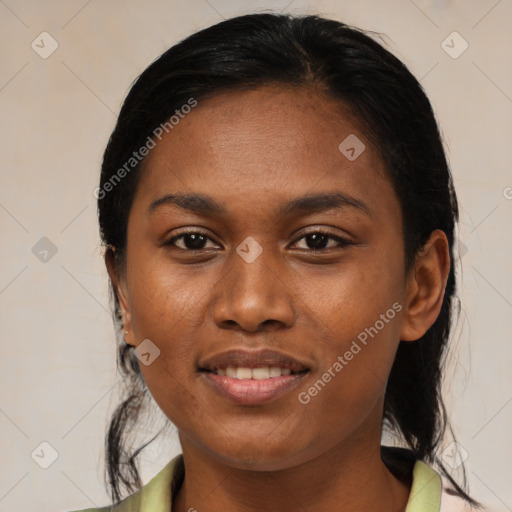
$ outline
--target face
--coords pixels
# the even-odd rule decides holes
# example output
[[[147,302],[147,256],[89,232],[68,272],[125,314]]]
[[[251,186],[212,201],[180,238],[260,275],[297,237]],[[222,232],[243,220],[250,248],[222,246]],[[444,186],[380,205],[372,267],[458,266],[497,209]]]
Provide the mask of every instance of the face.
[[[256,90],[221,94],[200,103],[147,155],[128,221],[126,263],[118,291],[129,342],[136,346],[148,339],[151,364],[140,366],[152,396],[179,431],[181,440],[232,466],[274,470],[294,466],[331,450],[380,436],[382,406],[386,382],[400,338],[403,321],[402,305],[406,297],[401,209],[377,151],[347,107],[311,88],[295,89],[265,86]],[[298,365],[290,376],[266,377],[249,382],[203,371],[212,357],[234,349],[252,352],[271,349],[284,358],[276,366],[286,366],[285,359],[292,358]],[[199,195],[204,199],[184,200],[183,195]],[[244,360],[235,361],[234,366],[252,367]],[[181,200],[155,200],[180,194]],[[251,366],[262,366],[271,360],[264,359]]]

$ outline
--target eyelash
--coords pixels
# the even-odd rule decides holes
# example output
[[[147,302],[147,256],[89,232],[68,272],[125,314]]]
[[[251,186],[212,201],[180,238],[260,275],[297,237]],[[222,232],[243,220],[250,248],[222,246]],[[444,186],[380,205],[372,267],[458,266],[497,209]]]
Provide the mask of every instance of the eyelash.
[[[348,246],[354,245],[354,243],[347,239],[338,235],[335,235],[327,231],[317,230],[313,230],[304,234],[300,237],[296,239],[294,243],[296,243],[309,235],[316,234],[324,235],[329,239],[334,240],[340,244],[336,247],[318,249],[302,249],[304,250],[316,253],[323,252],[327,252],[334,249],[334,250],[341,249]],[[174,242],[179,239],[182,239],[185,235],[196,234],[204,236],[208,240],[212,241],[210,237],[204,232],[196,230],[191,230],[172,237],[167,241],[163,243],[163,246],[177,249],[181,251],[192,253],[196,252],[201,252],[208,249],[196,249],[198,250],[180,248],[175,246]]]

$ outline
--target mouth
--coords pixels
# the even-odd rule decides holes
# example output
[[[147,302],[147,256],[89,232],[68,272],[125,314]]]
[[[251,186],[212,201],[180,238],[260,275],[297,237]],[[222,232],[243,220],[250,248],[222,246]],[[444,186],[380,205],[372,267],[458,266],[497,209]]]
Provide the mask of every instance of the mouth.
[[[288,355],[271,350],[262,350],[253,352],[245,350],[232,350],[212,357],[200,363],[198,370],[210,388],[223,397],[239,405],[257,405],[272,401],[294,389],[311,370],[309,366]]]
[[[199,369],[200,372],[205,372],[240,380],[262,380],[272,378],[277,378],[283,376],[304,374],[310,370],[305,369],[301,371],[292,371],[291,369],[277,366],[264,366],[251,368],[249,367],[240,367],[228,366],[223,368],[219,367],[211,370],[205,369]]]
[[[285,375],[298,374],[310,370],[309,366],[295,358],[287,354],[273,350],[267,349],[263,349],[252,351],[245,349],[233,349],[228,351],[217,354],[199,363],[199,371],[204,371],[239,379],[265,379],[278,377]]]

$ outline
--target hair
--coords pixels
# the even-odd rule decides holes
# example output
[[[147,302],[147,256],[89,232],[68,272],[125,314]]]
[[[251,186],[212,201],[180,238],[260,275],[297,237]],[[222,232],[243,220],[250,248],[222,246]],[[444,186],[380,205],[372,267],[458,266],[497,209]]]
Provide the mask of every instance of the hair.
[[[140,162],[109,188],[113,178],[158,127],[192,98],[199,102],[220,93],[253,89],[266,85],[293,87],[314,86],[349,108],[364,127],[366,135],[379,152],[400,204],[403,220],[405,272],[411,269],[419,252],[435,229],[442,229],[448,239],[451,261],[454,261],[454,232],[459,214],[452,178],[433,109],[421,85],[402,62],[368,35],[374,33],[315,15],[295,16],[282,14],[262,13],[231,18],[193,34],[168,49],[135,80],[123,104],[114,130],[107,144],[102,163],[98,204],[100,235],[108,250],[114,246],[116,270],[125,270],[128,216],[141,173]],[[398,437],[417,459],[436,464],[453,485],[456,493],[474,506],[480,505],[466,493],[466,476],[463,470],[463,487],[459,486],[445,468],[437,453],[449,424],[441,392],[442,374],[450,332],[456,280],[453,262],[450,268],[440,315],[422,338],[413,343],[400,342],[387,384],[382,425]],[[149,396],[133,347],[125,343],[122,337],[122,322],[117,295],[111,281],[109,289],[118,341],[117,363],[126,383],[125,397],[112,415],[105,443],[108,486],[114,501],[121,499],[123,486],[130,493],[142,486],[135,458],[153,439],[134,451],[128,440]]]

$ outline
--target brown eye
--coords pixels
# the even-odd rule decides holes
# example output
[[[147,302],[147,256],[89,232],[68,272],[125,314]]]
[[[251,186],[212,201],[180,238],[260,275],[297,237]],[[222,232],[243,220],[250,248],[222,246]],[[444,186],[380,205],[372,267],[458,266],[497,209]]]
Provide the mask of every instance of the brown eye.
[[[305,234],[294,243],[304,239],[307,247],[302,247],[302,249],[308,249],[314,251],[321,251],[331,249],[337,249],[352,245],[352,242],[345,238],[325,232],[317,231]],[[192,231],[177,235],[171,238],[162,245],[169,246],[185,251],[200,251],[207,248],[206,245],[210,238],[204,233],[196,231]],[[337,242],[334,245],[328,246],[331,241]],[[181,244],[181,246],[178,245],[178,240]]]
[[[310,249],[314,251],[321,251],[325,249],[333,249],[342,248],[346,246],[353,245],[351,241],[339,236],[320,231],[314,231],[316,232],[311,232],[303,236],[297,240],[305,240],[307,246],[306,249]],[[327,247],[330,240],[337,242],[337,245]]]
[[[199,232],[187,232],[173,237],[163,244],[166,246],[172,246],[182,250],[195,251],[204,249],[206,242],[211,239],[203,233]],[[182,246],[180,247],[175,243],[179,240],[182,241]]]

